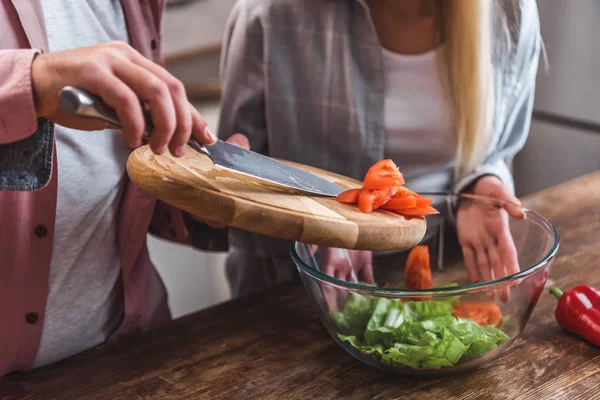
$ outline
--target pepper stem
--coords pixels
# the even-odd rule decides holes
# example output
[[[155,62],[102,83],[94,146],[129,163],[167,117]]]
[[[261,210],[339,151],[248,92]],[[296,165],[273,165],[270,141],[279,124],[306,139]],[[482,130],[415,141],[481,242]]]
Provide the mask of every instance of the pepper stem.
[[[563,291],[557,288],[554,287],[549,289],[550,293],[552,293],[556,298],[560,298],[563,295]]]

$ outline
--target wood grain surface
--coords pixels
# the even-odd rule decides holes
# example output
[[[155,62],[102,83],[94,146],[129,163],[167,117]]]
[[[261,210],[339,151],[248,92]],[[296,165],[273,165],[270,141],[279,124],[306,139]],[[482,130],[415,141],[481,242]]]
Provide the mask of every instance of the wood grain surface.
[[[208,157],[189,148],[184,157],[176,158],[168,154],[157,156],[146,145],[131,154],[127,166],[129,176],[145,192],[172,205],[201,217],[242,229],[282,239],[340,248],[374,250],[399,250],[413,247],[424,237],[427,222],[421,218],[408,219],[387,211],[379,211],[369,214],[361,213],[356,206],[342,204],[331,198],[303,195],[286,188],[269,184],[240,174],[216,168]],[[346,177],[300,164],[289,163],[346,188],[360,187],[361,183]]]
[[[378,371],[353,359],[332,341],[319,320],[300,284],[291,284],[271,289],[257,295],[232,301],[186,317],[157,332],[137,334],[117,344],[105,345],[50,366],[23,373],[15,373],[0,379],[0,399],[349,399],[516,399],[525,400],[552,399],[579,400],[600,398],[600,349],[562,330],[553,318],[557,299],[544,292],[523,334],[503,356],[466,375],[434,379],[410,379]],[[565,289],[580,283],[600,286],[600,171],[525,198],[525,205],[547,216],[557,227],[561,235],[562,243],[548,282]]]

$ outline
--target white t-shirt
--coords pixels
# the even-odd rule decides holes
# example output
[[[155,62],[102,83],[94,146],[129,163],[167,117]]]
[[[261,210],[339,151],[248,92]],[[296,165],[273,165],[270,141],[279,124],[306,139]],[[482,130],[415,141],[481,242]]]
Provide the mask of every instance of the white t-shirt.
[[[104,342],[119,324],[124,312],[124,301],[119,248],[117,240],[117,219],[124,188],[122,184],[129,150],[119,132],[111,130],[86,132],[55,125],[58,165],[58,194],[56,224],[49,280],[49,289],[40,347],[33,366],[41,366],[72,355]],[[129,41],[123,11],[119,0],[43,0],[43,7],[51,52],[94,45],[114,40]]]
[[[447,175],[439,176],[434,172],[441,171],[455,160],[455,127],[452,103],[447,96],[445,77],[439,73],[438,59],[439,52],[444,51],[442,46],[436,50],[417,55],[401,55],[383,48],[383,55],[385,86],[385,96],[386,158],[392,158],[400,168],[410,188],[417,191],[440,190],[447,180]]]

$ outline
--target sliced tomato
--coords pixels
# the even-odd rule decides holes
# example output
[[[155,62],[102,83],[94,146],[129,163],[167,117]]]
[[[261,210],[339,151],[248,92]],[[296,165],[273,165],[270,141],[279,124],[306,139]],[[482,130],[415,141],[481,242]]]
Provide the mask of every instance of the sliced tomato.
[[[373,190],[395,187],[403,185],[405,182],[403,177],[395,163],[389,159],[385,159],[376,163],[368,170],[363,183],[363,188]]]
[[[430,206],[432,202],[432,200],[433,199],[418,195],[416,198],[416,207],[420,207],[418,208]]]
[[[405,266],[405,284],[408,289],[429,289],[433,288],[432,275],[431,275],[429,251],[428,246],[422,245],[413,247],[409,254]]]
[[[365,213],[370,213],[379,208],[384,204],[388,202],[398,191],[398,187],[390,187],[390,188],[374,190],[370,190],[363,188],[360,192],[358,199],[358,206],[361,211]]]
[[[348,203],[353,204],[357,203],[359,194],[361,190],[362,189],[351,189],[343,192],[336,197],[337,200],[342,203]]]
[[[493,325],[497,327],[501,324],[502,314],[498,305],[490,302],[462,302],[453,305],[454,313],[453,311],[453,316],[460,318],[469,319],[483,326],[488,326]]]
[[[397,196],[406,196],[411,195],[416,197],[420,197],[420,195],[413,191],[403,186],[401,186],[398,191]]]
[[[439,211],[434,208],[430,206],[423,207],[419,207],[404,209],[399,209],[389,210],[404,216],[415,217],[423,217],[428,215],[439,214]]]
[[[423,207],[428,206],[432,203],[432,199],[421,195],[405,187],[400,187],[398,194],[395,196],[403,196],[401,195],[407,196],[411,195],[415,197],[416,199],[416,207]]]
[[[408,209],[417,207],[417,199],[414,195],[399,196],[398,194],[392,198],[385,204],[381,208],[389,210]]]

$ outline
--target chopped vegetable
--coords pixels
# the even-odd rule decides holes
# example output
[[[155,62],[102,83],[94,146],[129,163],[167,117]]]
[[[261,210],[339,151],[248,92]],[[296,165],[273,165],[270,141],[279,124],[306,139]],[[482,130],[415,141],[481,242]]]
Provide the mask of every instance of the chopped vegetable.
[[[358,206],[361,211],[365,213],[369,213],[377,209],[387,202],[395,195],[397,191],[397,187],[390,187],[390,188],[371,190],[366,189],[362,188],[358,197]]]
[[[408,289],[429,289],[433,288],[432,276],[430,266],[430,259],[428,246],[422,245],[416,246],[409,253],[405,266],[405,284]]]
[[[555,318],[562,328],[577,335],[595,345],[600,347],[600,291],[592,286],[586,285],[579,285],[563,293],[559,288],[551,288],[550,292],[556,296],[559,300],[555,313]]]
[[[427,216],[428,215],[439,214],[439,211],[438,211],[434,208],[430,206],[427,206],[423,207],[418,207],[414,208],[397,210],[393,210],[393,212],[400,214],[404,216],[419,217]]]
[[[337,201],[348,204],[358,204],[358,208],[365,213],[370,213],[380,208],[388,210],[404,216],[405,218],[420,217],[440,213],[431,206],[432,199],[420,195],[402,186],[404,183],[404,179],[395,163],[391,159],[386,159],[378,162],[369,169],[366,175],[361,189],[351,189],[344,192],[337,196]]]
[[[430,206],[432,202],[432,199],[419,195],[417,195],[416,202],[416,207],[418,207],[418,208]]]
[[[388,210],[408,209],[417,207],[417,198],[412,195],[403,195],[399,196],[398,194],[393,197],[386,203],[381,207]]]
[[[352,189],[345,191],[337,196],[336,198],[339,202],[346,203],[354,204],[357,203],[359,195],[361,189]]]
[[[368,170],[363,183],[363,187],[366,189],[372,190],[402,186],[405,182],[403,177],[395,163],[389,159],[385,159],[376,163]]]
[[[494,326],[484,327],[472,320],[453,317],[453,305],[457,302],[456,298],[403,303],[396,299],[370,297],[352,293],[342,312],[332,312],[331,317],[341,333],[338,334],[339,339],[348,343],[359,351],[377,358],[381,363],[391,366],[399,366],[417,369],[452,367],[462,360],[486,353],[508,340],[508,336]]]
[[[454,310],[453,314],[455,317],[469,319],[483,326],[493,326],[500,327],[502,323],[502,314],[498,305],[491,302],[463,302],[454,304]]]

